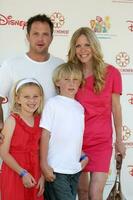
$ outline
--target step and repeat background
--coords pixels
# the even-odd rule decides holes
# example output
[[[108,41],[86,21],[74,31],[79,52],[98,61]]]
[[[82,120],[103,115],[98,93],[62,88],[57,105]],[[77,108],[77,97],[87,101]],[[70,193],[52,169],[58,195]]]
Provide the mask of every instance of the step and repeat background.
[[[112,64],[118,68],[121,73],[123,81],[123,94],[121,98],[121,101],[123,113],[123,135],[127,150],[126,158],[123,161],[121,172],[121,184],[123,195],[126,200],[133,200],[133,122],[133,0],[99,0],[101,1],[93,0],[94,1],[88,0],[66,0],[40,0],[36,1],[32,0],[25,1],[11,0],[0,0],[0,64],[6,59],[10,57],[22,54],[28,50],[28,44],[25,36],[26,32],[25,28],[27,19],[33,15],[45,13],[50,17],[54,24],[54,38],[49,51],[54,55],[60,57],[66,60],[71,36],[76,29],[82,26],[87,26],[93,29],[96,33],[101,43],[105,61]],[[109,193],[115,181],[116,174],[115,161],[114,156],[112,156],[112,161],[108,178],[104,193],[104,200],[106,200]],[[6,103],[3,106],[6,114]]]

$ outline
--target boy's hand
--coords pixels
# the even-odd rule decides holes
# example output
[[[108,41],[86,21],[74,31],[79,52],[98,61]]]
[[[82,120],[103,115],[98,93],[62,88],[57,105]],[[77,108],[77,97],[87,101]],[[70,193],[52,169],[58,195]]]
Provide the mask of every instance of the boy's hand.
[[[51,182],[53,182],[54,181],[56,177],[53,172],[54,172],[52,167],[51,167],[47,165],[46,164],[43,168],[43,170],[42,170],[46,181]]]
[[[82,154],[80,160],[82,169],[84,169],[87,164],[89,160],[87,155],[86,154],[82,152]]]
[[[87,164],[88,164],[89,160],[87,156],[81,161],[81,166],[83,170]]]

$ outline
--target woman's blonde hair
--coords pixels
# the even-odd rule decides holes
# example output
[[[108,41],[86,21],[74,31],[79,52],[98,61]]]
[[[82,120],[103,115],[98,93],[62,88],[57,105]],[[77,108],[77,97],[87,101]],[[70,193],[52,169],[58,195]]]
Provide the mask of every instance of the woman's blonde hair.
[[[44,94],[43,89],[39,82],[35,79],[31,78],[33,79],[22,79],[18,81],[15,85],[13,89],[12,94],[11,109],[10,108],[11,112],[19,114],[21,110],[21,106],[17,101],[18,98],[21,93],[22,89],[28,86],[35,86],[39,88],[40,92],[41,100],[40,105],[36,111],[35,110],[34,115],[41,114],[43,109],[44,103]]]
[[[64,63],[60,65],[54,70],[53,75],[53,82],[55,86],[56,90],[58,94],[60,93],[59,88],[57,85],[57,82],[61,80],[63,78],[68,76],[69,77],[71,76],[77,79],[81,82],[81,86],[83,83],[83,79],[84,81],[82,69],[80,68],[78,64],[70,63],[72,62],[66,62],[68,63]]]
[[[94,82],[94,90],[97,94],[98,93],[103,89],[105,82],[105,64],[103,58],[103,56],[100,44],[96,36],[96,35],[90,28],[86,27],[82,27],[75,31],[71,39],[70,44],[70,48],[68,52],[68,61],[72,62],[76,64],[80,64],[81,67],[82,65],[82,64],[78,59],[76,55],[76,44],[77,40],[81,35],[85,35],[90,45],[92,51],[93,59],[92,64],[93,62],[92,70],[93,68]]]

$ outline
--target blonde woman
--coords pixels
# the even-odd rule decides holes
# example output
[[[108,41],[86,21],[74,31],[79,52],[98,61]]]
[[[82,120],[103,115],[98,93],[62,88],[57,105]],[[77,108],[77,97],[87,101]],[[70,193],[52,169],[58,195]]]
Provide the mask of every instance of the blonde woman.
[[[76,98],[83,106],[85,109],[85,127],[83,143],[83,151],[88,155],[89,161],[83,172],[80,177],[79,188],[79,199],[82,200],[102,200],[103,192],[104,187],[106,182],[109,169],[112,152],[112,114],[114,123],[116,135],[116,140],[115,145],[116,149],[116,153],[120,153],[124,158],[125,154],[125,147],[122,140],[122,118],[120,100],[120,96],[122,92],[122,85],[121,76],[118,70],[113,66],[104,62],[100,44],[94,32],[90,28],[86,27],[82,27],[75,31],[71,39],[69,52],[68,53],[68,60],[79,65],[82,69],[85,77],[85,82],[82,88],[79,88]],[[88,172],[90,172],[90,182],[88,182]]]

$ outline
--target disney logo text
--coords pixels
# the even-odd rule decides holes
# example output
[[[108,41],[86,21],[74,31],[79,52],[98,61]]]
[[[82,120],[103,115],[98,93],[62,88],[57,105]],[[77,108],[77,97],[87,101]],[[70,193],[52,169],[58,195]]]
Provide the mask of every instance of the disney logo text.
[[[21,29],[24,29],[27,23],[25,21],[21,20],[17,20],[13,19],[13,17],[11,15],[7,16],[5,16],[1,14],[0,15],[0,25],[6,25],[19,26],[23,28]]]

